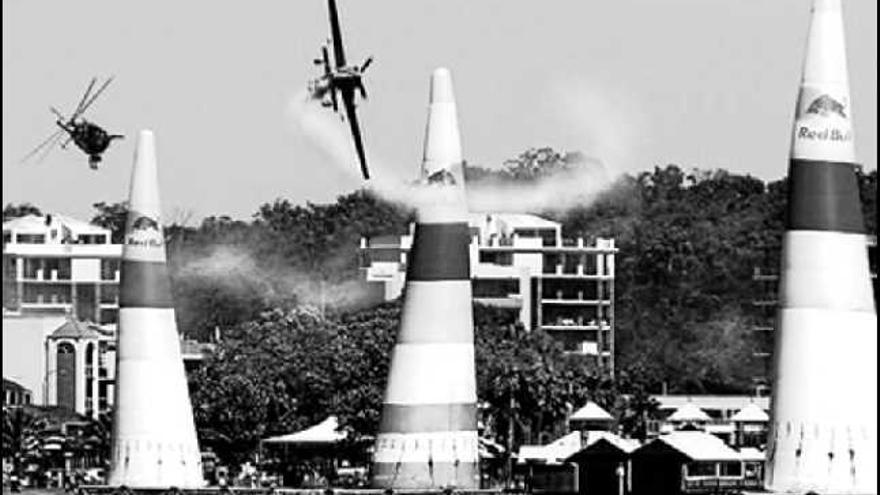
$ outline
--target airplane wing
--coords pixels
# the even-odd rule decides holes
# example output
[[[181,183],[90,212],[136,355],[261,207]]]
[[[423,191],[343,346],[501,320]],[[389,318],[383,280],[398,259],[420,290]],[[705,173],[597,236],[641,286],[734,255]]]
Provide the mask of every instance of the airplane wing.
[[[331,27],[332,37],[332,41],[334,52],[334,56],[336,68],[344,67],[346,63],[337,9],[336,7],[335,0],[328,0],[328,5]]]
[[[368,180],[370,177],[367,167],[364,148],[361,134],[355,108],[354,97],[355,99],[354,87],[348,86],[340,89],[341,95],[345,109],[347,118],[349,122],[360,165],[364,179]]]

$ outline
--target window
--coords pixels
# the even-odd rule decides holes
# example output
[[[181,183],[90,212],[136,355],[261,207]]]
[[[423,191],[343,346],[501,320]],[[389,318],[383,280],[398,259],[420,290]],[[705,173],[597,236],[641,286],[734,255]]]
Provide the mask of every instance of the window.
[[[519,293],[519,281],[514,279],[480,279],[473,282],[473,297],[478,297],[505,298]]]
[[[5,231],[3,233],[3,243],[6,244],[11,243],[12,239],[12,236],[11,232]]]
[[[735,476],[737,477],[742,476],[742,464],[739,462],[725,462],[720,464],[720,472],[721,476]]]
[[[100,312],[100,324],[104,325],[117,323],[118,310],[114,309],[102,309]]]
[[[24,244],[41,244],[45,243],[45,234],[18,234],[16,237],[16,242]]]
[[[11,256],[3,255],[3,278],[15,279],[16,275],[16,259]]]
[[[101,280],[116,280],[116,275],[119,270],[120,261],[116,259],[101,259]]]
[[[716,462],[693,462],[687,464],[687,477],[704,477],[709,476],[713,477],[716,476]]]
[[[24,258],[23,269],[23,277],[29,279],[37,279],[37,271],[41,268],[42,260],[38,259],[30,258]]]
[[[106,244],[106,235],[100,234],[94,235],[82,235],[78,236],[78,243],[83,244]]]
[[[71,261],[68,257],[68,259],[61,259],[57,260],[58,266],[57,276],[58,280],[71,280]]]
[[[105,304],[118,304],[118,293],[119,289],[117,285],[104,284],[100,286],[100,303]]]

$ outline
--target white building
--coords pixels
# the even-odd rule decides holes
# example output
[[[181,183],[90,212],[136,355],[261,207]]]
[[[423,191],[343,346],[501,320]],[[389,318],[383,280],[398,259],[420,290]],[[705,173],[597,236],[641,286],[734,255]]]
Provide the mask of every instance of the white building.
[[[499,213],[474,213],[469,220],[471,234],[470,259],[474,301],[516,311],[519,320],[526,329],[542,328],[560,339],[567,351],[595,356],[597,366],[610,374],[614,370],[614,259],[617,252],[613,239],[596,239],[592,245],[582,239],[562,239],[561,224],[532,215]],[[385,301],[399,297],[405,284],[407,256],[412,243],[412,227],[408,235],[361,238],[361,264],[367,283],[378,287]]]
[[[69,319],[52,333],[45,341],[46,356],[45,385],[45,404],[61,406],[93,418],[108,412],[114,403],[114,392],[116,372],[116,332],[108,327]],[[206,352],[213,348],[213,344],[181,339],[181,354],[187,371],[197,367],[203,360]]]
[[[658,409],[662,419],[649,422],[650,433],[654,435],[683,430],[698,430],[715,435],[731,445],[738,447],[763,447],[766,442],[767,429],[769,425],[770,398],[766,396],[728,395],[662,395],[651,395],[658,404]]]
[[[46,360],[47,358],[45,401],[45,405],[57,405],[97,419],[99,414],[107,412],[112,405],[114,397],[116,336],[114,332],[93,324],[81,322],[71,319],[55,330],[46,340]]]
[[[61,215],[48,214],[23,216],[3,223],[3,375],[32,390],[34,403],[45,404],[47,357],[45,349],[46,339],[70,318],[92,321],[112,329],[116,322],[118,307],[119,264],[123,246],[111,243],[110,230]]]

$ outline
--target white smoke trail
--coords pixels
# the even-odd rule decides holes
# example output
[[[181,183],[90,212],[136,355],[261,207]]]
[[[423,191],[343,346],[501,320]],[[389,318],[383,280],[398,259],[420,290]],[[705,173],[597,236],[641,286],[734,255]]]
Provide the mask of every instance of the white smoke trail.
[[[366,286],[357,279],[338,281],[323,281],[318,278],[297,271],[289,267],[259,266],[253,254],[244,249],[226,245],[219,245],[212,248],[208,255],[185,263],[177,272],[179,278],[200,278],[222,286],[250,291],[257,291],[264,302],[272,302],[288,299],[291,294],[295,296],[298,304],[316,307],[345,308],[356,306],[369,296]]]
[[[321,106],[320,102],[312,99],[306,89],[302,89],[288,100],[288,111],[296,127],[296,131],[303,135],[335,164],[352,174],[351,164],[357,164],[357,158],[351,141],[337,115],[332,111]]]
[[[527,184],[471,183],[467,184],[468,206],[472,211],[501,212],[536,212],[550,210],[561,210],[588,205],[612,185],[623,171],[638,165],[634,163],[633,149],[637,142],[640,126],[636,104],[627,95],[583,81],[556,84],[551,90],[561,111],[560,138],[569,144],[569,149],[580,152],[589,159],[565,172]],[[307,92],[302,90],[290,100],[291,113],[300,132],[345,172],[354,176],[358,173],[357,160],[347,127],[332,112],[307,97]],[[415,207],[437,200],[430,195],[431,189],[414,186],[415,177],[400,177],[399,169],[417,170],[418,166],[398,168],[386,166],[386,162],[372,154],[367,158],[373,177],[364,185],[385,199]]]
[[[301,134],[312,144],[328,157],[336,166],[354,178],[361,179],[356,155],[348,127],[332,110],[322,107],[320,103],[308,97],[308,93],[305,89],[290,98],[288,108],[297,132]],[[412,184],[415,177],[403,178],[393,167],[387,166],[387,162],[371,153],[367,146],[367,161],[371,174],[371,179],[363,185],[387,200],[414,206],[425,200]],[[410,169],[417,170],[415,165]]]
[[[559,126],[560,140],[565,142],[570,150],[582,153],[588,159],[573,169],[529,184],[468,184],[469,208],[476,211],[533,212],[551,210],[559,211],[590,204],[602,193],[610,189],[624,170],[631,170],[636,167],[634,149],[640,135],[641,124],[636,104],[629,95],[585,81],[568,81],[551,87],[563,125]]]

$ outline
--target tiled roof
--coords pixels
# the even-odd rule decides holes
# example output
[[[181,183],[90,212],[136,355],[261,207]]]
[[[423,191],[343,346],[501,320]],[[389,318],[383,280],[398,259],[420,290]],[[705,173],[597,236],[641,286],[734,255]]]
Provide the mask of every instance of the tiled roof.
[[[51,334],[51,338],[57,339],[60,338],[70,338],[74,339],[89,338],[98,338],[106,334],[93,324],[86,322],[81,322],[73,319],[69,319]]]
[[[668,421],[709,421],[711,418],[703,411],[698,407],[692,403],[686,403],[678,408],[672,415],[667,418]]]
[[[578,410],[571,416],[570,420],[603,420],[612,421],[614,418],[606,411],[594,402],[590,400],[587,404]]]
[[[694,461],[737,461],[742,459],[740,453],[727,446],[724,441],[712,434],[699,431],[676,431],[659,437],[640,448],[644,448],[657,442],[661,442],[676,450]]]
[[[765,422],[769,421],[769,415],[764,410],[754,403],[751,403],[731,417],[731,421],[744,422]]]

